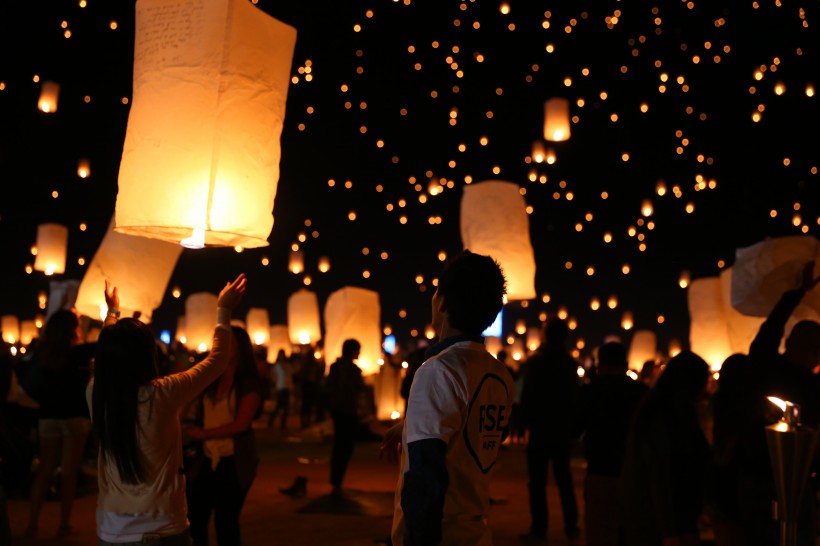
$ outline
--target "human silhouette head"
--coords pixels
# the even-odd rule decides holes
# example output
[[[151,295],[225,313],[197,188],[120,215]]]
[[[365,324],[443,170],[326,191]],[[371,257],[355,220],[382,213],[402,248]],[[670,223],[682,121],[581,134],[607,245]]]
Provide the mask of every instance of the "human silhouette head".
[[[556,315],[553,315],[548,317],[543,326],[543,336],[545,344],[552,346],[561,347],[566,344],[569,334],[569,328],[567,322]]]
[[[360,356],[361,345],[359,341],[351,338],[344,341],[342,347],[342,357],[351,360],[355,360]]]
[[[479,335],[492,324],[503,305],[503,300],[506,289],[506,280],[498,263],[491,257],[474,253],[468,250],[463,250],[448,260],[439,278],[438,286],[433,298],[433,323],[437,332],[441,331],[442,321],[446,320],[449,327],[469,335]]]
[[[679,353],[669,360],[655,383],[654,390],[658,397],[666,398],[673,403],[678,402],[682,403],[693,402],[699,398],[705,391],[710,374],[709,366],[703,358],[691,351],[686,350]]]
[[[610,341],[603,344],[598,350],[598,362],[599,372],[604,373],[625,373],[628,368],[627,352],[626,348],[621,342]]]
[[[134,318],[123,318],[102,330],[98,339],[95,361],[95,386],[133,385],[140,386],[145,384],[159,376],[157,348],[153,333],[147,325]]]

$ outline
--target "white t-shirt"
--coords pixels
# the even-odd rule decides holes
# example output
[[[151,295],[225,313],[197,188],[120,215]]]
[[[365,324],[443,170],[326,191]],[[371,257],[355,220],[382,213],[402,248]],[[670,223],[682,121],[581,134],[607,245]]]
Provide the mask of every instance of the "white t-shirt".
[[[405,473],[409,470],[409,460],[406,455],[408,443],[426,439],[439,439],[447,443],[446,460],[449,484],[445,497],[442,526],[442,545],[492,545],[491,535],[485,519],[489,506],[489,487],[491,472],[497,460],[504,428],[508,425],[515,388],[512,378],[504,365],[487,352],[483,344],[472,341],[461,341],[450,346],[424,363],[416,373],[410,391],[403,432],[402,468],[396,493],[392,537],[394,546],[403,546],[405,522],[400,502]]]

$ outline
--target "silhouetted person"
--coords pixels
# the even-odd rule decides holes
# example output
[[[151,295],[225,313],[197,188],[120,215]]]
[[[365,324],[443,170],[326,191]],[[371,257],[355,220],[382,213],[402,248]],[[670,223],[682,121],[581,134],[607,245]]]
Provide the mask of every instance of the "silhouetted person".
[[[699,546],[698,520],[704,509],[704,485],[710,476],[711,456],[710,447],[700,426],[696,405],[705,395],[710,372],[708,364],[698,355],[690,351],[683,351],[671,359],[659,376],[655,385],[638,405],[630,431],[620,481],[620,509],[621,521],[627,546]]]
[[[324,375],[325,364],[316,358],[312,347],[306,345],[302,350],[299,367],[297,372],[300,395],[300,408],[301,428],[304,429],[319,421],[322,406],[321,393],[321,386]]]
[[[521,536],[522,541],[541,542],[546,540],[548,523],[547,484],[548,469],[551,461],[553,473],[560,494],[565,535],[572,541],[579,537],[577,501],[570,466],[571,452],[577,436],[572,416],[576,408],[579,383],[577,372],[578,362],[571,356],[566,348],[569,330],[566,321],[551,315],[542,327],[542,345],[528,358],[523,378],[520,404],[522,424],[529,430],[527,449],[528,487],[531,524],[529,532]]]
[[[272,368],[273,379],[275,395],[275,406],[268,419],[268,427],[273,426],[277,416],[281,415],[281,430],[286,430],[287,426],[287,421],[290,411],[291,386],[292,382],[290,364],[289,360],[284,350],[280,350],[277,355],[277,359]]]
[[[584,493],[585,507],[585,542],[587,546],[614,546],[622,543],[618,518],[619,479],[626,449],[626,442],[633,416],[638,403],[650,389],[644,383],[631,379],[627,374],[628,366],[626,346],[618,342],[607,342],[598,349],[598,360],[597,375],[589,383],[582,386],[579,392],[578,409],[579,430],[582,436],[587,468]]]
[[[330,481],[335,497],[342,494],[342,485],[348,465],[353,453],[360,424],[358,410],[365,387],[361,369],[355,363],[360,354],[361,345],[356,339],[346,339],[342,347],[342,353],[331,366],[328,374],[324,381],[323,388],[329,410],[331,414],[334,427],[333,444],[330,465]]]
[[[409,398],[410,388],[416,372],[423,363],[425,358],[426,345],[422,346],[421,345],[409,353],[406,359],[408,366],[405,372],[405,376],[402,380],[400,388],[400,394],[405,402],[405,409]]]

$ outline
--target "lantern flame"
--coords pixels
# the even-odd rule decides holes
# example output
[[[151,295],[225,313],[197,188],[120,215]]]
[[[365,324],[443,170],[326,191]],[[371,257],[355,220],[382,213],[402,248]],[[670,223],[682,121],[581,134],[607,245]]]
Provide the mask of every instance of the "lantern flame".
[[[772,396],[768,396],[767,399],[768,400],[772,403],[776,405],[781,411],[785,412],[788,405],[788,402],[785,401],[779,398]]]
[[[180,242],[180,245],[186,248],[195,249],[201,249],[205,247],[205,233],[204,229],[200,228],[194,228],[190,237],[182,239]]]

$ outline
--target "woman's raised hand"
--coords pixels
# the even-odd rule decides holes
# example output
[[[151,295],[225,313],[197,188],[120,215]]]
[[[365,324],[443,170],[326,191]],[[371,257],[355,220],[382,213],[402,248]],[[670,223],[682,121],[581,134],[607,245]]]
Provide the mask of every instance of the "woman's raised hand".
[[[119,310],[119,299],[117,287],[111,285],[110,281],[106,279],[105,282],[105,289],[104,294],[106,305],[109,310]]]
[[[233,309],[240,303],[245,292],[247,281],[243,272],[231,283],[227,283],[220,293],[218,299],[218,307]]]

